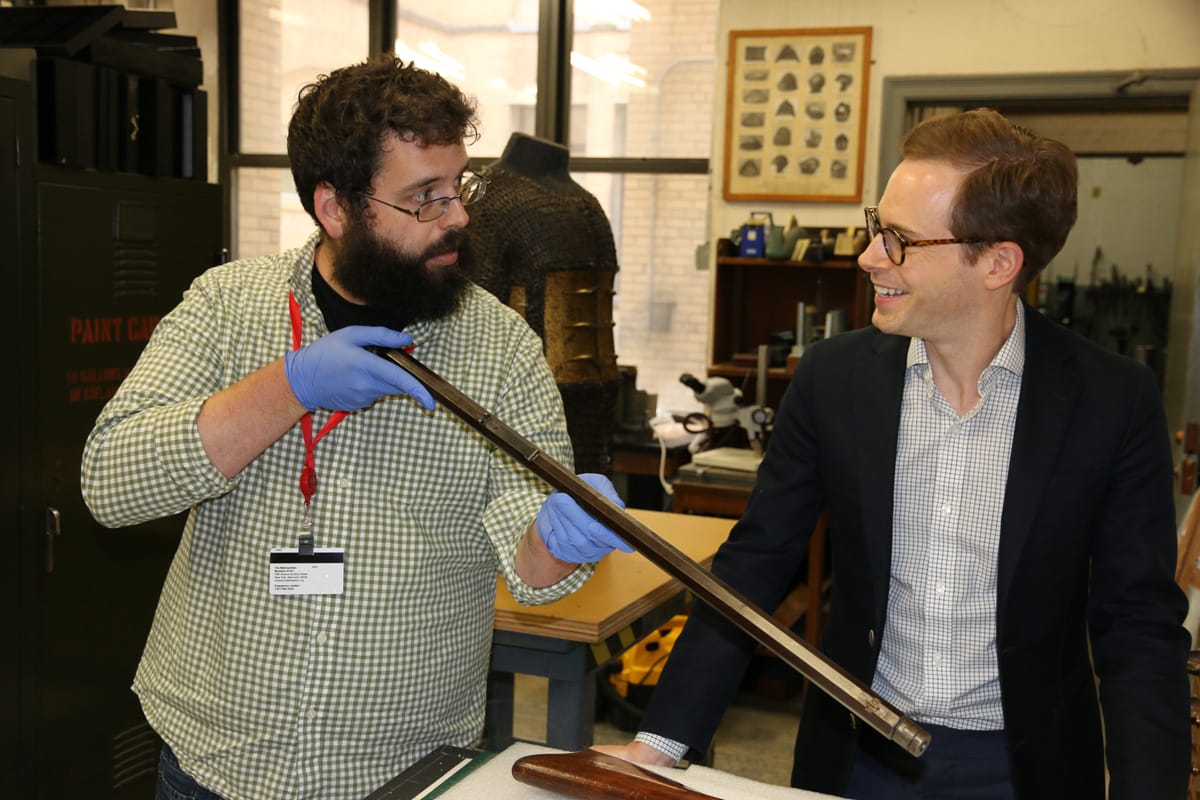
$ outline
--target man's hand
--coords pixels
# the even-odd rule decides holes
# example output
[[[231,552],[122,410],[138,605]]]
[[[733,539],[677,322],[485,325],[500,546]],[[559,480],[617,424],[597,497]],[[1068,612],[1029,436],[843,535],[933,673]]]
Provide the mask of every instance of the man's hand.
[[[404,348],[412,344],[412,335],[382,327],[348,326],[321,338],[285,356],[285,370],[289,384],[301,404],[310,411],[320,408],[332,410],[352,411],[367,407],[381,397],[399,394],[409,395],[427,409],[434,408],[434,400],[425,387],[405,370],[365,348],[372,345],[392,349]]]
[[[632,553],[633,548],[582,509],[569,495],[556,491],[547,498],[537,515],[536,527],[550,554],[561,561],[572,563],[596,562],[614,549]],[[586,473],[578,476],[623,509],[624,505],[608,478],[602,475]]]
[[[675,766],[675,760],[648,744],[636,740],[623,745],[594,745],[591,749],[635,763],[666,766]]]

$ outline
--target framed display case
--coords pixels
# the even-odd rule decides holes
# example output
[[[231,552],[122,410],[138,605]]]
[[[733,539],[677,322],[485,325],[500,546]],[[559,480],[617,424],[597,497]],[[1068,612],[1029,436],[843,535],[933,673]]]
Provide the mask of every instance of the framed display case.
[[[861,201],[870,57],[871,27],[730,31],[728,67],[723,192],[725,200],[751,200],[823,202],[857,202]]]

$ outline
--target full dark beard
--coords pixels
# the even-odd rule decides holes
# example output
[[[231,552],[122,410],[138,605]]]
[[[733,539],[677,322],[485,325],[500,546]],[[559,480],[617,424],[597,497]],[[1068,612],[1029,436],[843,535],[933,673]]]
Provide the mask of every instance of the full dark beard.
[[[455,312],[460,306],[470,281],[460,265],[441,268],[428,268],[425,263],[431,258],[463,248],[468,237],[464,228],[452,229],[417,256],[411,257],[375,235],[364,222],[357,222],[349,226],[341,240],[334,268],[335,278],[351,295],[373,308],[386,311],[406,324],[441,319]]]

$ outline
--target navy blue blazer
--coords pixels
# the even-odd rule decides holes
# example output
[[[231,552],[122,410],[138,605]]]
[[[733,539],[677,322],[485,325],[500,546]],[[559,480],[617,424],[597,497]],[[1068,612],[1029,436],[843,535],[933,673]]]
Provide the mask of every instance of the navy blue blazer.
[[[1026,358],[1005,495],[998,556],[997,647],[1008,752],[1018,798],[1104,798],[1105,746],[1111,776],[1110,799],[1184,797],[1190,765],[1189,687],[1186,666],[1190,638],[1182,626],[1187,599],[1174,582],[1176,543],[1172,457],[1160,393],[1148,368],[1100,348],[1026,307]],[[831,608],[820,645],[828,657],[870,686],[887,620],[896,449],[908,338],[886,335],[872,327],[836,336],[806,349],[776,415],[774,432],[745,512],[714,559],[713,572],[760,607],[774,609],[795,584],[818,513],[828,509],[832,568]],[[641,728],[689,744],[692,758],[704,752],[746,669],[754,643],[711,610],[701,606],[692,613],[650,701]],[[797,738],[793,785],[834,794],[843,792],[860,737],[878,735],[823,692],[807,691]]]

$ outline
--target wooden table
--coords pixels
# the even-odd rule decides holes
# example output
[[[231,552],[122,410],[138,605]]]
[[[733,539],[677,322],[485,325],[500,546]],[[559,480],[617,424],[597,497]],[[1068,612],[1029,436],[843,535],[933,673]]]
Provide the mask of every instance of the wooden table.
[[[612,451],[612,480],[620,495],[629,507],[663,510],[669,509],[669,498],[665,495],[660,478],[660,468],[664,480],[670,481],[675,477],[680,467],[690,461],[691,454],[686,445],[667,448],[665,455],[657,439],[647,442],[614,444]]]
[[[595,708],[595,670],[623,652],[684,607],[683,585],[637,553],[614,552],[598,563],[595,574],[583,587],[568,597],[544,606],[522,606],[515,601],[502,580],[498,581],[487,725],[488,749],[501,750],[512,741],[513,675],[518,673],[548,677],[547,746],[575,751],[591,745]],[[707,566],[735,522],[730,519],[636,509],[629,513],[695,561]]]
[[[691,455],[686,445],[667,448],[665,460],[657,440],[637,445],[621,444],[614,445],[612,449],[613,462],[612,469],[613,473],[658,477],[661,465],[665,478],[669,480],[676,474],[680,466],[689,462]]]
[[[677,513],[692,514],[704,514],[736,518],[742,515],[753,487],[748,485],[690,481],[678,478],[672,485],[673,493],[673,508]]]

